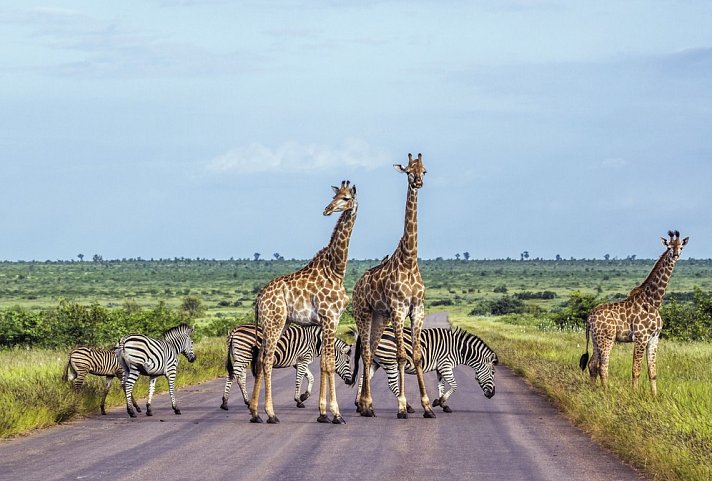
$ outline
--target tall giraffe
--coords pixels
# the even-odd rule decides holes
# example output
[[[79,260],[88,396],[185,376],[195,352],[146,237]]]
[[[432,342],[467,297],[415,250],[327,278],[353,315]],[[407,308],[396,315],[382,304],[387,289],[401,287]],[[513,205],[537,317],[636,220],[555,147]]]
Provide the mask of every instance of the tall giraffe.
[[[340,317],[349,302],[343,283],[347,261],[349,243],[357,212],[356,187],[343,180],[340,187],[332,187],[336,195],[322,213],[326,216],[338,211],[342,213],[333,231],[329,244],[318,252],[306,266],[296,272],[272,279],[258,294],[255,305],[255,328],[261,325],[263,337],[257,372],[249,407],[252,422],[259,423],[263,421],[257,413],[262,377],[265,382],[265,409],[268,423],[279,423],[274,411],[272,399],[271,380],[277,342],[287,322],[292,322],[302,325],[322,325],[321,379],[318,422],[329,422],[326,412],[328,388],[333,424],[346,423],[340,413],[336,396],[334,372],[335,368],[334,340]]]
[[[656,350],[662,326],[662,320],[659,313],[659,308],[676,262],[679,258],[683,248],[688,242],[688,237],[681,239],[678,231],[668,231],[669,239],[662,237],[662,243],[666,249],[654,266],[650,273],[640,286],[633,288],[626,300],[597,306],[588,317],[586,331],[586,352],[581,356],[580,366],[583,371],[588,364],[591,382],[595,384],[598,375],[604,388],[607,384],[610,352],[615,342],[634,342],[632,374],[632,387],[637,388],[644,352],[647,353],[648,372],[652,394],[657,395],[656,380]],[[593,354],[589,360],[588,348],[589,334],[592,340]]]
[[[404,384],[404,370],[407,359],[403,333],[405,318],[410,316],[413,336],[412,350],[425,418],[435,418],[426,390],[423,375],[421,345],[419,341],[424,319],[424,286],[418,265],[417,238],[417,202],[418,190],[423,186],[423,178],[426,171],[420,153],[416,160],[408,153],[408,166],[394,164],[396,171],[407,174],[408,180],[404,233],[394,253],[375,267],[365,272],[355,285],[353,293],[353,310],[358,330],[363,360],[363,384],[358,409],[362,416],[375,417],[372,401],[370,378],[369,374],[373,357],[387,323],[392,323],[395,333],[399,377],[398,418],[405,419],[408,412]],[[352,381],[357,379],[359,349],[357,345],[356,362]]]

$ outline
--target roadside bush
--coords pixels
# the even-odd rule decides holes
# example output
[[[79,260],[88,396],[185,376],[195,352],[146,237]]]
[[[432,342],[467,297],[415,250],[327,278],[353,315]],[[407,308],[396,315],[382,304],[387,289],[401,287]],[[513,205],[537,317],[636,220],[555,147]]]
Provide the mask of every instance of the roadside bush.
[[[693,293],[691,303],[678,302],[675,298],[661,306],[660,313],[663,320],[663,327],[662,336],[684,340],[698,340],[707,341],[712,340],[712,292],[704,292],[697,286]]]
[[[561,310],[552,314],[552,320],[560,329],[573,328],[584,328],[587,318],[590,313],[601,301],[595,296],[590,294],[586,294],[579,291],[575,291],[569,295],[568,300],[561,305]]]

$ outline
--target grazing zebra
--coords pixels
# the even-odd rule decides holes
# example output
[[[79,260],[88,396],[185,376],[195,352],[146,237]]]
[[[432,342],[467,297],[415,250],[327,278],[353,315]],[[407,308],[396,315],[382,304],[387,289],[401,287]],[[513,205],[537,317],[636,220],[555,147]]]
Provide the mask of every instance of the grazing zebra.
[[[114,377],[123,380],[123,371],[119,365],[115,352],[96,347],[79,347],[70,351],[67,363],[65,367],[62,379],[65,381],[73,381],[73,385],[74,389],[79,390],[83,384],[87,374],[101,376],[106,378],[105,388],[102,395],[100,406],[102,415],[106,415],[105,406],[105,401]],[[132,395],[131,402],[139,413],[141,411]]]
[[[447,401],[457,388],[453,370],[455,366],[463,364],[473,368],[476,378],[486,397],[491,398],[495,393],[495,366],[498,362],[497,355],[480,338],[461,329],[432,328],[422,330],[421,339],[424,372],[437,371],[439,397],[433,401],[433,406],[440,406],[444,412],[452,412],[451,408],[447,405]],[[387,374],[389,388],[398,397],[398,366],[396,356],[396,347],[393,326],[388,326],[385,331],[375,353],[370,376],[381,366]],[[409,374],[416,374],[412,359],[411,341],[412,336],[410,327],[403,330],[408,360],[404,371]],[[356,344],[356,365],[358,366],[361,345],[359,337]],[[358,393],[356,399],[357,408],[363,378],[359,378]],[[407,406],[408,412],[414,412],[411,406]],[[450,386],[446,392],[445,382]]]
[[[181,414],[176,404],[174,386],[179,354],[184,354],[190,363],[194,362],[196,357],[193,351],[191,336],[193,329],[185,323],[163,332],[163,339],[156,339],[142,335],[131,335],[123,337],[116,346],[116,352],[120,365],[124,372],[124,386],[127,402],[127,412],[131,418],[136,416],[128,400],[132,398],[132,392],[134,385],[140,374],[146,375],[150,378],[148,398],[146,408],[146,416],[152,416],[151,404],[154,391],[156,378],[162,375],[167,378],[172,405],[175,414]]]
[[[303,402],[310,396],[314,381],[314,377],[308,368],[315,358],[321,355],[322,328],[318,326],[311,326],[301,327],[294,324],[286,327],[277,344],[273,368],[282,368],[293,366],[296,370],[296,382],[294,398],[299,408],[305,408]],[[228,373],[221,408],[228,411],[228,399],[232,384],[236,379],[246,405],[250,403],[246,388],[246,367],[251,362],[253,355],[253,346],[261,345],[262,339],[260,331],[255,329],[254,325],[242,325],[234,328],[229,334],[227,340],[228,345],[226,366]],[[335,371],[347,384],[352,385],[350,363],[351,347],[337,337],[335,343]],[[302,394],[301,389],[303,377],[307,378],[308,384],[306,392]]]

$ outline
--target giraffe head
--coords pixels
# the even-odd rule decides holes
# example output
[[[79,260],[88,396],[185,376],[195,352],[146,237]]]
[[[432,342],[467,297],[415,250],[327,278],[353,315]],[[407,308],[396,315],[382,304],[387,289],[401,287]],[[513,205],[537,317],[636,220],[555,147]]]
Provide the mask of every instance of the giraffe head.
[[[335,195],[331,202],[326,207],[323,213],[324,216],[328,216],[335,212],[339,212],[347,210],[353,209],[357,206],[356,195],[356,186],[350,184],[350,181],[342,181],[341,187],[331,186],[335,193]]]
[[[408,153],[408,165],[404,167],[400,164],[393,164],[396,171],[407,174],[408,178],[409,186],[414,189],[420,189],[423,185],[423,177],[427,172],[422,161],[422,154],[419,153],[417,159],[413,159],[412,154]]]
[[[689,237],[685,237],[684,239],[680,239],[680,235],[679,231],[675,230],[675,231],[670,230],[668,233],[669,239],[664,238],[666,237],[661,237],[662,244],[671,252],[673,257],[675,260],[679,259],[682,250],[684,246],[688,243]]]

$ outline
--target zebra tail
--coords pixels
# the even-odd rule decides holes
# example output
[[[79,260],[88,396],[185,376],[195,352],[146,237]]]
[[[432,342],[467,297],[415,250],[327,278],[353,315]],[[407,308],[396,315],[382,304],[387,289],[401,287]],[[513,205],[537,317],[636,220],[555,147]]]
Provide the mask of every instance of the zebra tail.
[[[582,371],[584,371],[585,370],[589,360],[588,346],[589,344],[589,326],[587,321],[586,330],[586,351],[581,357],[579,362],[579,366]]]
[[[346,383],[352,387],[356,384],[358,378],[359,364],[359,360],[361,353],[362,346],[361,341],[361,337],[357,335],[354,351],[355,351],[354,358],[355,363],[351,379],[351,383]]]
[[[70,362],[69,359],[66,365],[65,364],[64,372],[62,378],[63,381],[68,381],[68,371],[70,366]]]
[[[228,342],[228,349],[226,358],[226,362],[225,366],[227,371],[230,378],[233,378],[234,375],[233,360],[232,354],[233,350],[233,339],[231,335]]]

